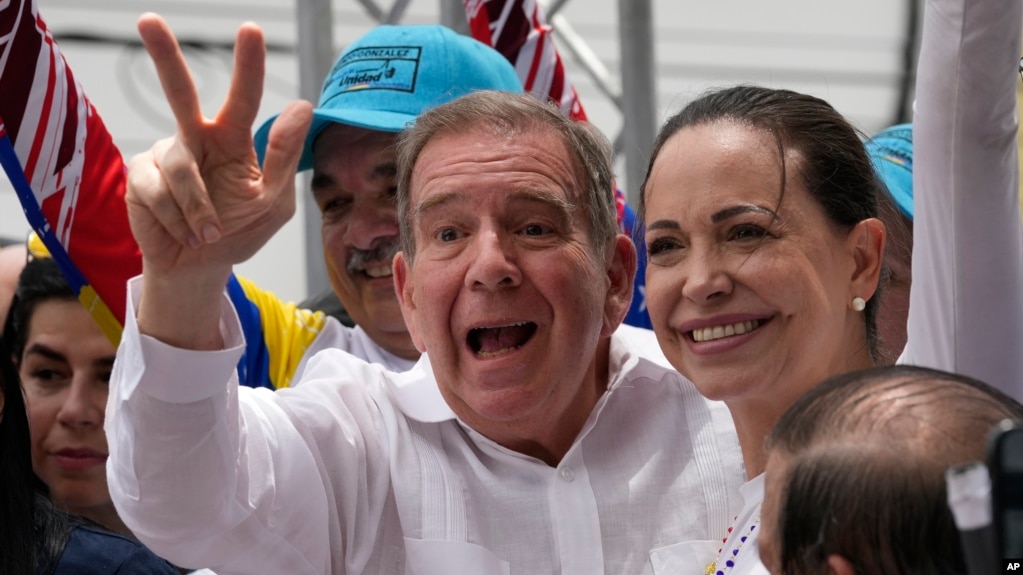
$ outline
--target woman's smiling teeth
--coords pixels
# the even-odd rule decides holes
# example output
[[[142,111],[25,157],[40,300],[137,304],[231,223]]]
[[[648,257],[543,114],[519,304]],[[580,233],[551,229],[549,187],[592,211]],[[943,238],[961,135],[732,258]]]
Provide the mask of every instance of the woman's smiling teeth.
[[[749,320],[751,321],[738,322],[731,324],[696,329],[692,331],[692,339],[696,342],[706,342],[731,336],[745,334],[757,328],[760,324],[760,320]]]

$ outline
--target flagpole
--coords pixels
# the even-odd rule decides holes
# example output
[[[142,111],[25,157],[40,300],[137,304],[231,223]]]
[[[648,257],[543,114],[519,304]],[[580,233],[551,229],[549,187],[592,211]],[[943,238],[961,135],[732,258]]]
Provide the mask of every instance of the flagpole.
[[[644,177],[656,131],[657,90],[654,72],[655,63],[651,0],[619,0],[619,40],[621,55],[622,102],[626,183],[625,190],[628,203],[632,206],[638,206],[638,189]]]

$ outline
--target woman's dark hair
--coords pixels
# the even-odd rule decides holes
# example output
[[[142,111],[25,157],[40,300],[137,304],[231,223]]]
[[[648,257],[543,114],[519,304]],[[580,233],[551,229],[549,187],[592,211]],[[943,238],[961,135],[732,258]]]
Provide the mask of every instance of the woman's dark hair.
[[[1003,393],[973,378],[932,369],[903,365],[866,369],[830,378],[797,400],[778,421],[767,441],[767,450],[783,458],[784,477],[778,506],[775,544],[784,574],[822,573],[831,554],[843,555],[860,573],[883,574],[915,573],[948,575],[966,572],[958,531],[947,503],[945,472],[950,467],[984,458],[989,433],[1004,419],[1023,419],[1023,406]]]
[[[863,220],[878,217],[878,199],[884,192],[865,150],[860,133],[825,100],[792,91],[745,85],[710,91],[691,102],[664,124],[655,141],[645,179],[640,191],[640,217],[645,218],[646,190],[652,168],[665,143],[682,129],[722,121],[733,121],[770,133],[776,141],[781,165],[780,205],[786,182],[785,151],[796,150],[801,158],[797,172],[811,196],[822,208],[830,222],[840,231],[847,232]],[[864,310],[867,341],[875,361],[879,359],[880,344],[876,326],[878,293],[874,294]]]
[[[27,263],[19,276],[19,280],[3,330],[4,345],[20,361],[28,335],[28,327],[35,311],[40,304],[52,300],[76,300],[76,296],[63,275],[57,263],[49,257],[33,259]]]
[[[70,524],[65,513],[55,508],[50,501],[45,484],[34,474],[32,467],[29,428],[20,382],[11,352],[0,341],[0,387],[4,400],[0,425],[0,574],[49,573],[53,571],[67,542],[70,531]]]

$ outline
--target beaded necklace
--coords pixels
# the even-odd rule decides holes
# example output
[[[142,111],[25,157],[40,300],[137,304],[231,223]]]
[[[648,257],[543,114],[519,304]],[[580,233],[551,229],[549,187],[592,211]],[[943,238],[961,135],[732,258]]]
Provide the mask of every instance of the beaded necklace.
[[[724,575],[730,571],[735,566],[735,562],[741,548],[759,526],[760,520],[759,516],[750,526],[747,532],[739,538],[737,545],[731,550],[730,557],[722,557],[724,546],[734,529],[734,522],[738,519],[737,515],[733,520],[733,525],[729,527],[726,536],[722,539],[723,547],[718,550],[718,555],[716,560],[708,564],[705,569],[705,575]]]

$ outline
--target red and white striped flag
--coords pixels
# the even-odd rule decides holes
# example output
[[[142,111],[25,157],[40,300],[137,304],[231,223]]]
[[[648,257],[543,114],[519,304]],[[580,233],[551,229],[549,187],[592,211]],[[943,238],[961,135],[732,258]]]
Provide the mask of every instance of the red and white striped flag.
[[[124,279],[141,272],[141,256],[130,230],[124,205],[126,178],[123,161],[105,126],[71,72],[33,0],[0,0],[0,162],[14,187],[29,222],[62,269],[73,289],[111,340],[119,340],[125,305]]]
[[[563,112],[574,120],[586,120],[586,116],[574,87],[568,80],[561,57],[554,43],[552,27],[547,24],[540,7],[535,0],[465,0],[464,4],[472,36],[482,42],[492,46],[506,57],[515,67],[526,91],[537,98],[551,100],[558,103]]]

